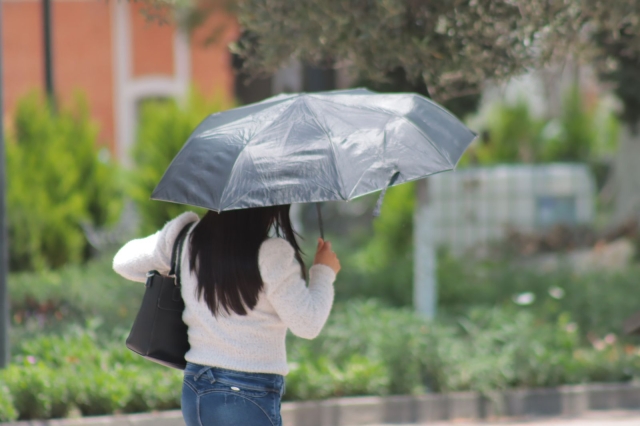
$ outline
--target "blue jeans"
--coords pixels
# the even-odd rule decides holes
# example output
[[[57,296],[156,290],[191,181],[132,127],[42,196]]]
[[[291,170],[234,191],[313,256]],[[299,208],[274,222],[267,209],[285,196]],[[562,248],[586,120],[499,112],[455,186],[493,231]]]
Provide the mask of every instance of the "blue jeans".
[[[284,393],[284,377],[276,374],[242,372],[188,363],[184,373],[182,396],[182,413],[187,426],[282,426],[280,411],[281,398]]]

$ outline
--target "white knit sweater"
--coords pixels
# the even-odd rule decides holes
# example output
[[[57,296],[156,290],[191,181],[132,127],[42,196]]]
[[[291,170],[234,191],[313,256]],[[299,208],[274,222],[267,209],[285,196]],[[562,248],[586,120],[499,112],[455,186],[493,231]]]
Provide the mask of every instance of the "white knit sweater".
[[[279,238],[270,238],[263,243],[259,252],[259,268],[264,284],[256,306],[244,316],[222,313],[214,317],[205,303],[196,298],[197,277],[189,268],[189,245],[185,243],[181,263],[182,296],[185,302],[184,320],[188,327],[190,348],[185,357],[188,362],[248,372],[260,372],[286,375],[288,371],[286,359],[285,339],[287,328],[300,337],[311,339],[317,336],[326,322],[333,302],[335,273],[329,266],[315,265],[311,267],[308,287],[300,275],[300,267],[294,256],[294,249],[286,240]],[[146,238],[133,240],[121,248],[114,258],[113,267],[117,273],[130,280],[145,282],[147,271],[156,270],[163,274],[169,273],[172,246],[179,232],[187,223],[199,220],[195,213],[187,212],[168,222],[162,230]]]

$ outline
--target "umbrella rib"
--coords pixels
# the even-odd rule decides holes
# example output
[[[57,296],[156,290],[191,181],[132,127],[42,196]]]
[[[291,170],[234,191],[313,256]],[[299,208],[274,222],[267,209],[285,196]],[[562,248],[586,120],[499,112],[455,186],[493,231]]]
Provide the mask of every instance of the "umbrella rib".
[[[220,197],[220,203],[221,205],[227,190],[227,186],[235,170],[237,164],[240,157],[244,152],[245,148],[249,145],[252,139],[255,135],[255,132],[246,142],[238,154],[231,169],[226,181],[224,187],[223,191]],[[290,109],[294,102],[293,102],[282,111],[280,113],[277,118],[281,116]]]
[[[247,193],[251,192],[251,188],[239,196],[235,197],[235,198],[232,202],[228,204],[223,206],[222,203],[222,197],[221,200],[221,208],[220,206],[221,211],[233,206],[239,202]],[[259,180],[259,184],[267,191],[269,191],[269,189],[265,183],[261,180]],[[249,151],[248,155],[251,161],[254,165],[255,168],[255,163],[253,159],[253,157]]]
[[[248,190],[241,195],[237,197],[230,203],[224,206],[220,206],[220,212],[234,206],[241,201],[242,197],[248,193],[252,190]],[[323,185],[318,185],[319,187],[324,189],[328,192],[336,194],[333,189]],[[270,188],[260,179],[259,183],[266,191],[270,191]],[[250,152],[247,154],[253,163],[254,159]],[[337,194],[338,197],[341,198],[340,194]],[[309,201],[312,202],[317,202],[315,201]]]
[[[244,151],[249,144],[251,140],[251,137],[242,148],[235,159],[226,181],[224,187],[222,194],[221,194],[219,203],[220,205],[221,206],[224,200],[227,189],[227,186],[232,176],[237,165],[239,158],[243,155]],[[221,211],[222,211],[222,207],[221,207]]]
[[[396,180],[396,182],[392,185],[388,185],[389,188],[394,187],[398,185],[415,181],[428,177],[453,170],[453,168],[447,169],[440,170],[416,177],[411,178],[401,181]],[[381,191],[381,188],[375,189],[358,195],[353,198],[356,198],[375,193],[376,192]]]
[[[351,200],[354,192],[355,192],[359,184],[362,180],[366,174],[371,168],[372,167],[369,167],[363,172],[349,194],[347,200]]]
[[[367,168],[362,174],[359,178],[349,194],[348,199],[352,199],[352,196],[355,191],[362,180],[367,173],[372,167],[375,162]],[[387,142],[387,134],[386,127],[384,131],[383,149],[386,154]],[[384,162],[384,156],[380,159]]]
[[[325,134],[328,140],[334,162],[333,163],[336,172],[340,180],[340,190],[337,195],[342,199],[346,199],[342,195],[344,188],[344,182],[337,163],[337,157],[330,135],[325,128],[321,125],[314,112],[307,103],[306,99],[302,98],[307,109],[318,126]]]
[[[457,117],[445,108],[433,101],[433,100],[414,93],[396,93],[396,95],[410,95],[415,98],[418,97],[419,100],[426,101],[444,113],[462,124],[459,118]],[[359,109],[360,108],[371,110],[388,113],[395,116],[396,115],[384,109],[371,107],[364,105],[358,105]],[[331,103],[343,106],[345,105],[334,101],[326,97],[319,98],[321,97],[314,96],[318,101]],[[377,92],[371,92],[369,93],[381,94]]]
[[[443,154],[436,144],[434,144],[430,137],[429,137],[421,130],[419,126],[415,124],[412,120],[406,117],[407,116],[398,115],[398,117],[403,119],[414,127],[418,132],[424,136],[424,137],[434,149],[442,158],[446,159],[449,164],[452,168],[455,168],[455,164],[451,164],[451,159],[444,155]]]

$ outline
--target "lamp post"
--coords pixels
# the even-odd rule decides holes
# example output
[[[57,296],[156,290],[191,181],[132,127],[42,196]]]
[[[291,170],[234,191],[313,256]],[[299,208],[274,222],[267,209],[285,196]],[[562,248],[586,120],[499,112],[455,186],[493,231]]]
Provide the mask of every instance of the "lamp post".
[[[415,310],[429,319],[434,319],[436,315],[438,294],[437,289],[437,258],[433,232],[434,232],[433,213],[429,197],[429,185],[428,178],[416,181],[416,205],[414,215],[414,293],[413,297]]]
[[[8,243],[7,238],[5,194],[6,186],[6,169],[3,120],[4,116],[3,103],[3,80],[2,43],[2,3],[0,3],[0,368],[4,368],[7,364],[9,359],[9,305],[7,285],[8,259]]]
[[[53,62],[52,39],[52,29],[51,6],[51,0],[42,0],[43,24],[44,48],[45,83],[47,98],[51,104],[52,107],[55,108],[54,97],[55,92],[54,89]]]

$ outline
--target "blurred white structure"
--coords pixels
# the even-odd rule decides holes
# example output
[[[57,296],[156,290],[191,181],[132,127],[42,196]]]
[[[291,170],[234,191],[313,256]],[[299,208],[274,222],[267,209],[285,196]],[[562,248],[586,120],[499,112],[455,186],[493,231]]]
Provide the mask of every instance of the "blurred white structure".
[[[615,210],[614,221],[618,223],[631,219],[640,220],[640,134],[634,134],[627,125],[623,130],[621,137],[620,144],[614,163],[614,172],[613,183],[615,194]]]
[[[590,223],[594,217],[596,188],[594,179],[587,165],[577,164],[548,164],[544,165],[502,165],[493,167],[464,169],[456,172],[436,175],[429,178],[430,221],[433,227],[432,234],[434,246],[447,246],[456,254],[505,237],[507,228],[513,228],[525,232],[541,231],[557,224],[576,225]]]
[[[437,264],[436,245],[434,238],[435,223],[434,223],[433,204],[430,199],[430,186],[428,180],[419,180],[416,184],[416,205],[414,215],[414,277],[413,296],[414,308],[428,319],[432,319],[436,316],[437,298],[437,289],[436,268]]]
[[[446,246],[455,254],[460,255],[504,238],[509,228],[527,232],[543,230],[558,224],[577,225],[588,224],[594,219],[596,189],[595,180],[587,165],[579,164],[547,164],[543,165],[504,165],[482,168],[473,168],[430,176],[426,182],[418,182],[416,210],[414,220],[414,305],[417,311],[429,318],[435,318],[437,305],[436,252],[438,247]]]

